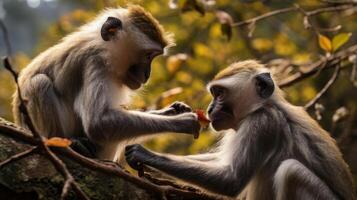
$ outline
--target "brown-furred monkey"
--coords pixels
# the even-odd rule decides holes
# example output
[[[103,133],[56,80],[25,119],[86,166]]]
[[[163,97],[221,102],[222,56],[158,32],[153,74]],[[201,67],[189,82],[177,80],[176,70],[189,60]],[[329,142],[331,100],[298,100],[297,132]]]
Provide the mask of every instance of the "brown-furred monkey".
[[[129,102],[131,92],[139,88],[149,80],[152,60],[157,56],[164,53],[165,49],[172,44],[172,37],[166,33],[162,27],[152,15],[139,6],[131,5],[126,8],[108,9],[104,11],[91,22],[81,27],[75,32],[62,39],[59,43],[40,54],[19,74],[19,86],[32,120],[38,132],[45,137],[51,137],[55,136],[75,139],[80,138],[80,142],[76,146],[84,154],[102,159],[115,160],[120,143],[143,136],[166,132],[174,132],[196,134],[200,128],[196,114],[192,113],[190,107],[180,102],[175,103],[168,107],[158,111],[144,112],[126,110],[121,107]],[[25,127],[24,119],[19,110],[19,94],[15,93],[13,103],[13,110],[16,123]]]
[[[284,99],[281,91],[276,85],[267,68],[255,61],[250,60],[235,63],[220,72],[208,86],[213,98],[208,110],[212,126],[216,131],[226,130],[218,148],[209,153],[197,155],[183,156],[178,156],[155,153],[146,149],[139,145],[127,146],[125,154],[128,164],[136,169],[140,169],[143,164],[154,168],[211,192],[236,198],[240,194],[251,200],[308,200],[312,199],[329,200],[337,199],[350,200],[356,199],[351,173],[332,137],[324,130],[300,107],[293,106]]]

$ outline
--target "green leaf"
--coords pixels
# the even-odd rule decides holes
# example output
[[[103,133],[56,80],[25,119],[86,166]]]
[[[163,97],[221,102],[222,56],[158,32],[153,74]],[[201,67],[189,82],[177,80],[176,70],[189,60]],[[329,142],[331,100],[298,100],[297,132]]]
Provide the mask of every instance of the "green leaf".
[[[338,49],[344,44],[348,41],[352,34],[353,33],[341,33],[333,37],[332,43],[333,51],[336,51]]]
[[[332,48],[332,46],[331,42],[329,38],[321,34],[318,34],[318,39],[320,47],[327,52],[331,52]]]

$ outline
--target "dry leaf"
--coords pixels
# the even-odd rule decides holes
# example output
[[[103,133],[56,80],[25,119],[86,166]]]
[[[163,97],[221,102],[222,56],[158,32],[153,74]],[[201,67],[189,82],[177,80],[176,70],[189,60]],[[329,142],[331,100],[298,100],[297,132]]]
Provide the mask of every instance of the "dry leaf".
[[[318,35],[318,39],[320,47],[327,52],[331,52],[332,50],[332,44],[329,38],[323,35],[319,34]]]
[[[168,105],[174,100],[173,98],[177,95],[183,92],[183,88],[181,87],[175,87],[177,88],[173,88],[162,93],[159,97],[156,103],[157,106],[158,104],[158,107],[164,107]]]
[[[232,28],[233,20],[231,16],[226,12],[222,11],[217,11],[216,13],[216,17],[217,17],[220,24],[221,24],[221,28],[222,34],[226,36],[229,42],[230,38],[231,40],[232,34]]]
[[[186,0],[183,5],[181,11],[182,9],[182,12],[192,11],[192,10],[196,11],[202,15],[202,17],[205,13],[206,12],[204,6],[201,2],[198,2],[198,0]]]
[[[58,147],[64,147],[62,148],[69,147],[71,145],[72,141],[68,140],[70,139],[57,137],[53,137],[45,141],[45,145],[47,146]]]
[[[166,63],[167,69],[170,73],[171,74],[173,74],[179,70],[182,65],[188,58],[187,54],[180,53],[172,56],[171,56],[168,58]]]

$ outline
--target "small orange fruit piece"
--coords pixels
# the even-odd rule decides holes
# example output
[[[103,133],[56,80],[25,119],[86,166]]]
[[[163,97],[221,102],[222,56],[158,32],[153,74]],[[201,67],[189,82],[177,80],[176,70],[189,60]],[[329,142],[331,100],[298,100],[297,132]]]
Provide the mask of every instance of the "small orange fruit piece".
[[[69,139],[57,137],[53,137],[45,141],[45,145],[48,146],[57,147],[61,147],[66,148],[64,147],[69,147],[72,142],[72,141],[69,140]]]
[[[198,118],[199,121],[201,126],[204,127],[208,126],[208,125],[211,121],[206,117],[203,110],[199,110],[199,109],[194,112],[197,114]]]

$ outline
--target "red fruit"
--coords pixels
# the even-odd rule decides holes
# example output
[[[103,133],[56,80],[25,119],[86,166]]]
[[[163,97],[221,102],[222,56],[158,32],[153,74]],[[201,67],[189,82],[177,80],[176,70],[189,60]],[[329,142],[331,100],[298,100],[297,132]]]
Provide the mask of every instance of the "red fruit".
[[[201,110],[199,109],[194,112],[197,114],[199,122],[200,122],[201,126],[207,126],[210,122],[210,121],[205,115],[203,110]]]

